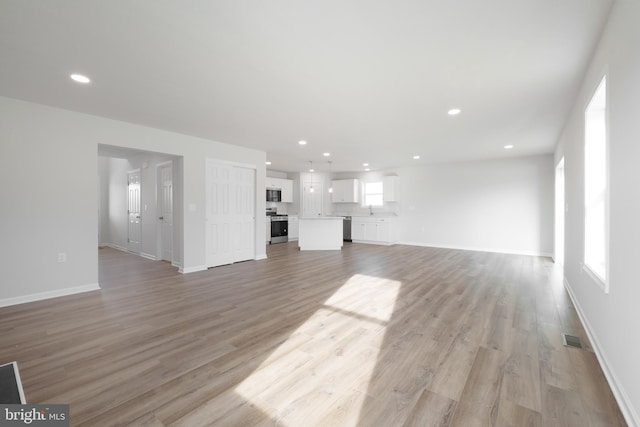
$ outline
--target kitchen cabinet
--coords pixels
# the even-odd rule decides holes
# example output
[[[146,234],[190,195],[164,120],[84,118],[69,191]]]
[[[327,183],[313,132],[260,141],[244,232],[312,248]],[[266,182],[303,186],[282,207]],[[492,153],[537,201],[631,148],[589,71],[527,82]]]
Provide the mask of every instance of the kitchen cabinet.
[[[281,202],[288,203],[292,203],[293,201],[293,181],[288,179],[282,179],[281,182]]]
[[[288,237],[289,241],[294,240],[298,240],[299,236],[299,224],[298,217],[296,216],[288,216]]]
[[[353,242],[364,241],[365,239],[365,221],[361,221],[355,218],[352,218],[352,240]]]
[[[293,203],[293,180],[278,178],[270,177],[266,177],[265,183],[267,189],[281,189],[281,202],[286,203]]]
[[[336,180],[332,181],[332,188],[331,201],[334,203],[358,203],[360,198],[360,181],[357,179],[347,179],[343,180]]]
[[[267,189],[279,189],[280,187],[280,183],[279,185],[280,178],[266,177],[265,183]]]
[[[352,242],[383,244],[389,245],[397,242],[397,222],[396,218],[384,217],[385,218],[375,217],[352,217]]]
[[[383,179],[383,202],[398,202],[398,176],[384,176]]]

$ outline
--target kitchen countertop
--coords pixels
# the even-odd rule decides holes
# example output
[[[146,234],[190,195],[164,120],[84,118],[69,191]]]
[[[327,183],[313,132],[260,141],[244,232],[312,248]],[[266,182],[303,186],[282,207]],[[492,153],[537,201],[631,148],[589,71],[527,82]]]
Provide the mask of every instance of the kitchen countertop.
[[[297,219],[302,220],[343,220],[344,216],[315,216],[311,217],[300,217]]]

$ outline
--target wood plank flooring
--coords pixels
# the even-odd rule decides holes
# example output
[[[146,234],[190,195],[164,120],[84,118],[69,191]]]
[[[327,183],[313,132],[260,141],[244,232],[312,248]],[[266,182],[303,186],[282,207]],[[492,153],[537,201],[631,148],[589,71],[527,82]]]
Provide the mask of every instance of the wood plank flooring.
[[[622,426],[626,425],[575,312],[561,284],[560,274],[549,259],[532,257],[416,247],[346,244],[341,252],[300,252],[294,243],[269,246],[267,260],[251,261],[182,276],[166,262],[155,262],[108,248],[99,250],[101,291],[87,293],[0,309],[0,363],[18,360],[27,400],[31,403],[70,403],[73,426],[254,426]],[[563,347],[561,332],[580,336],[585,350]]]

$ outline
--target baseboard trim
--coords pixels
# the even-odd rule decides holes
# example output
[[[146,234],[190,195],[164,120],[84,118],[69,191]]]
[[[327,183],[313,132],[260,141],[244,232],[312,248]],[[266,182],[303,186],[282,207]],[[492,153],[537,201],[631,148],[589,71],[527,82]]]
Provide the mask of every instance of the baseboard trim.
[[[183,274],[187,274],[196,272],[205,271],[208,269],[205,265],[200,265],[202,266],[189,267],[185,268],[181,267],[179,267],[179,272]]]
[[[151,260],[156,261],[158,260],[156,256],[154,255],[149,254],[145,253],[140,253],[139,255],[144,258],[147,259]]]
[[[631,427],[636,426],[640,426],[640,419],[625,391],[620,387],[618,378],[611,368],[599,342],[590,325],[577,299],[569,282],[565,277],[563,281],[565,287],[575,308],[579,318],[592,345],[595,354],[622,413],[627,423]]]
[[[3,299],[0,299],[0,307],[5,307],[43,300],[65,296],[81,293],[93,291],[101,289],[98,283],[97,283],[87,285],[44,292],[16,297]]]
[[[262,260],[267,259],[267,255],[265,254],[260,254],[262,255],[258,255],[253,259],[257,261],[258,260]]]
[[[125,252],[130,252],[127,248],[119,245],[109,243],[109,244],[104,245],[106,246],[113,249],[119,250]]]
[[[397,242],[381,242],[364,240],[360,240],[352,239],[352,243],[370,244],[374,245],[387,246],[391,246],[395,244],[397,244]]]
[[[430,247],[434,248],[447,249],[471,251],[481,252],[500,253],[505,254],[520,255],[542,257],[550,257],[554,254],[546,252],[524,251],[520,251],[508,250],[493,248],[469,247],[462,246],[444,245],[434,244],[418,242],[397,242],[397,244],[413,246]]]

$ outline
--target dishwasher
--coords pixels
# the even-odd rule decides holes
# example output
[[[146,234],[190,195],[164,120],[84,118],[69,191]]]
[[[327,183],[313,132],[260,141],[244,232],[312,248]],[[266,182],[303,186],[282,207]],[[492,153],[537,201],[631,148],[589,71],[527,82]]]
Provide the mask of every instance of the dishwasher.
[[[343,241],[350,242],[352,241],[351,232],[352,217],[350,216],[344,216],[343,219]]]

